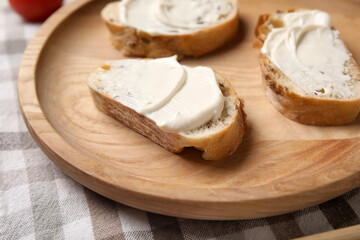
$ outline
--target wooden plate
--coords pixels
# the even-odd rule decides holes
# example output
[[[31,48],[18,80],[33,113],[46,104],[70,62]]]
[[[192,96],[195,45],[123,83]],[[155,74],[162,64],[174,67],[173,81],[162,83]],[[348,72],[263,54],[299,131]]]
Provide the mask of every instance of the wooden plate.
[[[72,178],[98,193],[121,203],[148,211],[174,216],[203,219],[235,219],[254,218],[284,213],[311,206],[339,195],[360,184],[360,118],[349,126],[333,127],[318,127],[301,125],[287,119],[277,112],[265,97],[262,91],[258,64],[259,50],[251,47],[254,40],[253,31],[259,14],[290,8],[319,8],[332,14],[334,24],[359,63],[360,61],[360,30],[360,18],[358,1],[343,0],[331,1],[243,0],[239,1],[240,21],[241,28],[236,40],[216,52],[197,59],[185,59],[182,63],[188,65],[203,65],[212,67],[230,80],[240,97],[245,100],[245,109],[251,127],[238,151],[229,159],[219,162],[202,161],[200,152],[190,149],[178,155],[171,153],[98,111],[92,102],[86,82],[88,73],[107,60],[122,58],[118,51],[112,48],[108,39],[109,33],[100,19],[99,12],[108,1],[78,0],[64,7],[49,19],[41,28],[26,50],[20,70],[18,83],[19,99],[25,121],[34,138],[50,159]]]

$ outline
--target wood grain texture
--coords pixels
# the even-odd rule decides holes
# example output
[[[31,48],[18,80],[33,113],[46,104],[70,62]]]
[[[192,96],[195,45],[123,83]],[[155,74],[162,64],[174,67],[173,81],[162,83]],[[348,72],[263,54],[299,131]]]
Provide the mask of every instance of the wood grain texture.
[[[238,150],[231,158],[218,162],[201,161],[201,153],[190,148],[177,155],[169,152],[97,110],[92,102],[86,80],[90,72],[105,61],[123,58],[111,45],[108,32],[98,13],[108,1],[78,0],[63,8],[45,22],[26,50],[19,73],[18,90],[22,113],[29,130],[39,145],[55,164],[71,177],[85,186],[107,197],[130,206],[153,212],[174,216],[203,219],[235,219],[254,218],[279,214],[311,206],[339,195],[360,184],[360,118],[350,125],[338,127],[319,127],[302,125],[285,118],[273,108],[262,92],[259,65],[259,50],[252,48],[254,40],[253,29],[260,14],[288,8],[319,8],[332,14],[334,24],[357,61],[360,62],[359,31],[353,31],[360,28],[359,2],[355,0],[341,0],[325,1],[319,0],[291,1],[281,0],[265,1],[239,0],[240,29],[236,39],[218,51],[196,59],[183,59],[182,64],[192,66],[201,65],[210,66],[228,79],[236,90],[239,97],[244,99],[250,128]]]

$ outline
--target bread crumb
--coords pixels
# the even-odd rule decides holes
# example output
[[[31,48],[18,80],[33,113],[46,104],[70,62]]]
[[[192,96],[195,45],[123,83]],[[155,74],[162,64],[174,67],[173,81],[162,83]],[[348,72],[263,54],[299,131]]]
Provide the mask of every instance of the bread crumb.
[[[111,68],[111,66],[109,65],[102,65],[100,68],[104,70],[110,70]]]

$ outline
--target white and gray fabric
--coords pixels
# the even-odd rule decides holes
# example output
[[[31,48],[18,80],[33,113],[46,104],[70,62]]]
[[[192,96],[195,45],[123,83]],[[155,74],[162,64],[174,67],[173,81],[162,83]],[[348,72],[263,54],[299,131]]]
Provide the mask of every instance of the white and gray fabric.
[[[139,210],[120,204],[101,196],[82,186],[67,176],[50,161],[39,148],[30,135],[22,119],[17,99],[17,74],[22,56],[27,45],[41,25],[27,23],[11,10],[6,0],[1,0],[0,5],[0,239],[144,239],[288,239],[345,227],[360,223],[360,192],[358,188],[323,204],[299,211],[279,216],[250,220],[228,221],[203,221],[170,217],[151,213]]]

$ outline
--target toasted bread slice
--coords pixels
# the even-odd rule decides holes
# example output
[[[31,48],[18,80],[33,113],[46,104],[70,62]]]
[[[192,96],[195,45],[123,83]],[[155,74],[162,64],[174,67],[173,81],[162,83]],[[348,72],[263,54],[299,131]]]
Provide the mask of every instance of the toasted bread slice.
[[[110,97],[110,93],[105,91],[106,87],[100,76],[103,69],[99,68],[89,75],[88,84],[90,88],[94,103],[98,109],[114,118],[123,124],[150,139],[165,148],[171,152],[178,153],[182,151],[185,147],[195,147],[203,152],[202,157],[207,160],[221,160],[233,154],[241,142],[247,126],[246,121],[246,115],[243,109],[243,102],[238,98],[234,89],[230,86],[229,82],[218,74],[216,74],[216,79],[219,85],[221,91],[224,97],[224,107],[219,118],[216,121],[212,120],[195,129],[182,133],[169,132],[162,129],[151,119],[122,104],[122,103]],[[111,61],[106,66],[111,66]],[[112,71],[112,67],[107,71]]]
[[[237,0],[230,0],[234,7],[229,15],[224,19],[215,24],[189,33],[167,34],[153,34],[122,23],[120,19],[120,15],[118,6],[119,2],[112,2],[105,6],[101,13],[102,18],[106,24],[111,33],[110,37],[112,44],[116,49],[121,50],[125,56],[149,57],[154,58],[176,55],[180,58],[184,56],[193,56],[197,57],[212,51],[220,47],[225,43],[233,39],[237,32],[238,26],[238,19]]]
[[[307,93],[296,84],[287,76],[268,58],[262,53],[260,57],[260,66],[262,75],[263,85],[267,96],[276,109],[291,120],[304,124],[327,126],[348,124],[356,118],[360,110],[360,71],[351,53],[347,50],[350,60],[346,62],[345,66],[347,73],[351,76],[349,88],[350,86],[356,94],[352,97],[326,96],[322,96]],[[279,14],[293,12],[296,10],[288,10],[286,11],[279,11],[273,14],[266,14],[259,17],[255,32],[257,38],[256,47],[262,47],[269,33],[275,28],[283,27],[284,23],[276,16]]]

